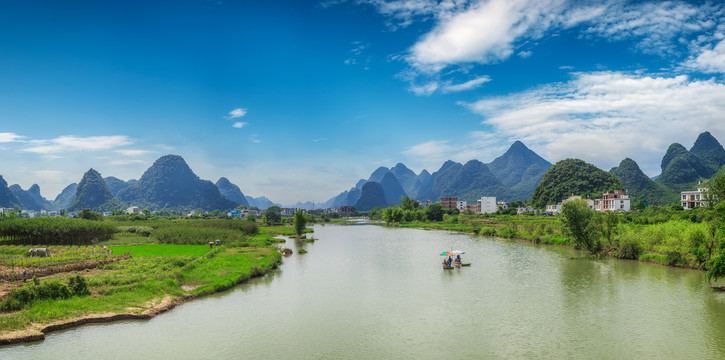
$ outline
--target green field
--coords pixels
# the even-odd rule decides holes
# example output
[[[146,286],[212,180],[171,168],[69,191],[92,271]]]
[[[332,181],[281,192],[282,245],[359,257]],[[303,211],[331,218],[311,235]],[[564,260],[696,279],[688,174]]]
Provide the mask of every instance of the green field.
[[[108,248],[115,254],[122,255],[128,252],[134,257],[182,257],[186,256],[193,257],[199,257],[209,252],[210,248],[208,245],[185,245],[163,244],[148,244],[144,245],[109,246]]]

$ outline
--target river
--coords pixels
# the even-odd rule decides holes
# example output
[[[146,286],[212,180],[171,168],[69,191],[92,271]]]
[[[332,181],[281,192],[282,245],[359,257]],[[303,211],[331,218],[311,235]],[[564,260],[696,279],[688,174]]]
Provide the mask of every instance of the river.
[[[0,348],[0,359],[240,359],[423,359],[446,358],[721,358],[725,352],[725,293],[711,291],[701,272],[615,259],[583,260],[580,253],[568,248],[473,236],[440,231],[388,228],[375,225],[315,225],[316,243],[287,241],[290,248],[304,247],[309,253],[289,256],[277,272],[222,293],[184,304],[151,320],[85,326],[49,334],[44,341]],[[442,270],[440,251],[461,249],[472,266],[449,270]]]

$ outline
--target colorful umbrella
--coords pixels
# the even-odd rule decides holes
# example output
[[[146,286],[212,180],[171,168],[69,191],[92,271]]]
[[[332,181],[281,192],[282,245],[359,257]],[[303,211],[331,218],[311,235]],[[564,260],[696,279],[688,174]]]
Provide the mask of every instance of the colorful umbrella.
[[[440,254],[442,256],[454,256],[462,254],[465,254],[465,252],[458,250],[453,250],[451,251],[445,251]]]

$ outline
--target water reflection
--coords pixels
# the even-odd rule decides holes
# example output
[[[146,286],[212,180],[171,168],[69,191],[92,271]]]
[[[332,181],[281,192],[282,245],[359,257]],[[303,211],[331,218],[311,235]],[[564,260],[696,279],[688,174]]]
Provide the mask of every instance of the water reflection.
[[[725,349],[725,330],[721,321],[725,314],[725,294],[711,292],[702,278],[703,273],[615,259],[582,260],[579,252],[563,247],[538,245],[436,231],[390,228],[372,225],[315,225],[315,243],[288,239],[285,246],[296,250],[276,272],[223,293],[186,304],[149,321],[85,327],[53,334],[43,343],[0,348],[1,359],[76,358],[206,358],[233,359],[250,356],[273,359],[338,358],[372,359],[449,357],[453,356],[477,358],[630,358],[635,356],[674,358],[717,358]],[[451,248],[465,250],[464,260],[472,263],[471,267],[442,270],[440,252]],[[308,249],[308,254],[297,254],[299,248]]]

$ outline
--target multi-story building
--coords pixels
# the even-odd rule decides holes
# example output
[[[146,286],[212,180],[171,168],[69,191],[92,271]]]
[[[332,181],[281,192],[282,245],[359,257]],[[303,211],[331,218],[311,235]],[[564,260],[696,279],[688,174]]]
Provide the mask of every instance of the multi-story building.
[[[496,197],[481,197],[478,201],[480,212],[481,214],[488,213],[495,213],[499,210],[498,209],[496,202]]]
[[[457,207],[458,198],[456,197],[439,197],[439,202],[444,210],[449,210],[456,209]]]
[[[469,211],[470,209],[473,214],[480,214],[480,205],[477,201],[475,204],[469,204],[468,203],[467,208]]]
[[[456,206],[457,210],[458,208],[459,212],[461,212],[465,211],[467,207],[467,201],[457,201]]]
[[[355,212],[355,208],[352,206],[341,206],[339,209],[339,213],[341,217],[349,217]]]
[[[546,207],[546,212],[552,214],[556,214],[560,213],[562,204],[547,204]]]
[[[503,209],[503,210],[507,210],[509,208],[509,204],[505,201],[501,200],[502,201],[497,201],[497,207],[499,207]]]
[[[708,193],[708,188],[698,188],[697,191],[685,191],[681,192],[681,204],[684,210],[688,210],[703,206],[709,206],[709,201],[706,197],[707,191]]]
[[[631,209],[629,196],[621,190],[615,190],[614,192],[604,193],[601,199],[595,199],[595,204],[594,208],[598,211],[608,211],[627,212]]]

